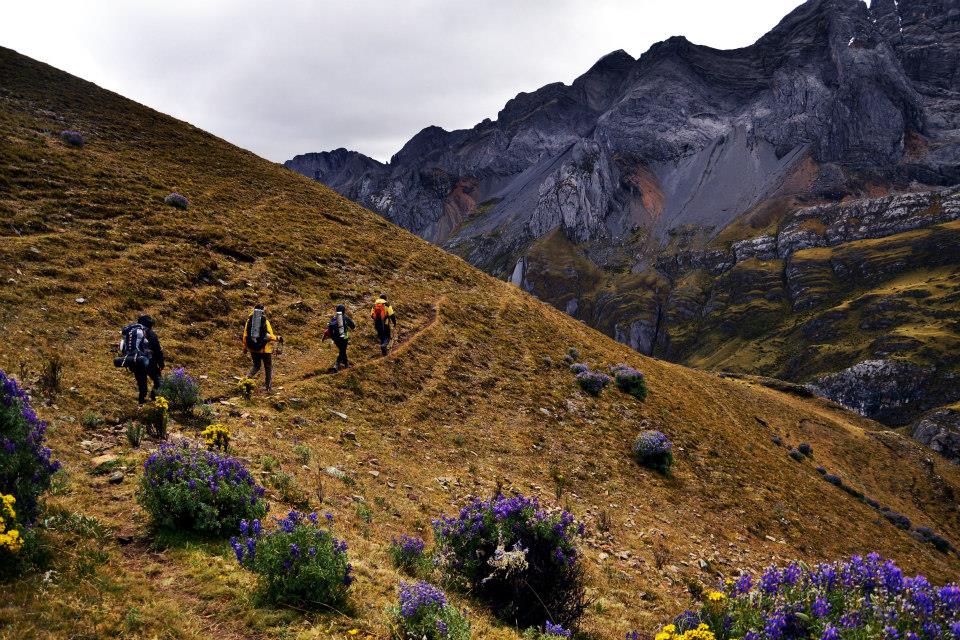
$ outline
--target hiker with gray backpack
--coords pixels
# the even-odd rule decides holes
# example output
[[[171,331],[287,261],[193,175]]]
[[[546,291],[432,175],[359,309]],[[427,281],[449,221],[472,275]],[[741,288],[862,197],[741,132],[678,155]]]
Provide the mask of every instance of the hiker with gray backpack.
[[[355,324],[351,317],[346,313],[345,305],[338,303],[336,310],[323,334],[323,340],[331,339],[338,348],[338,356],[332,372],[336,372],[350,367],[347,355],[347,350],[349,342],[350,331],[355,329]]]
[[[146,402],[148,377],[152,382],[151,399],[156,399],[156,390],[161,380],[161,373],[165,365],[163,352],[158,336],[153,330],[154,320],[148,315],[140,315],[137,321],[126,326],[122,331],[118,350],[119,354],[114,360],[114,365],[119,368],[127,368],[134,374],[138,389],[138,403],[142,405]]]
[[[266,316],[264,304],[257,304],[250,313],[244,327],[243,338],[243,351],[251,353],[252,365],[247,377],[252,378],[257,377],[262,365],[265,375],[265,388],[269,394],[272,390],[272,361],[274,342],[283,343],[282,337],[278,337],[274,334],[272,326]]]

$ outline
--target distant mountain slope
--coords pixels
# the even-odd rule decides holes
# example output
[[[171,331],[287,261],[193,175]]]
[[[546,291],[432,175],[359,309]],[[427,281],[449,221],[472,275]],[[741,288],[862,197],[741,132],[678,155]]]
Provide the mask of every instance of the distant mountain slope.
[[[798,327],[831,312],[833,302],[881,289],[906,268],[894,260],[883,273],[834,272],[822,261],[819,294],[794,299],[813,263],[793,264],[791,246],[774,247],[777,226],[789,216],[805,218],[804,208],[881,197],[867,206],[876,225],[866,233],[874,238],[905,225],[884,223],[882,207],[899,205],[885,195],[931,191],[960,184],[960,0],[875,0],[870,7],[860,0],[807,0],[752,46],[730,51],[715,50],[675,37],[655,45],[636,60],[622,50],[607,55],[570,85],[554,83],[512,99],[496,117],[468,130],[449,132],[430,126],[410,140],[386,165],[346,150],[298,156],[285,165],[333,188],[500,278],[509,278],[542,299],[643,352],[700,365],[722,366],[809,382],[869,359],[899,358],[934,371],[924,400],[893,410],[870,400],[868,415],[897,423],[916,419],[923,410],[955,400],[957,363],[948,349],[941,355],[902,343],[895,353],[850,333],[837,333],[858,343],[821,357],[810,353],[808,338],[793,339]],[[948,241],[935,266],[917,257],[908,267],[914,274],[960,264]],[[949,340],[954,340],[957,307],[947,299],[941,311]],[[914,326],[934,320],[925,306],[897,316]],[[914,217],[910,229],[957,218],[955,208],[933,217]],[[741,242],[757,244],[760,264],[751,270],[738,266],[749,249]],[[724,355],[743,343],[744,332],[751,340],[735,359]],[[959,284],[947,275],[946,288]]]
[[[286,636],[387,637],[384,615],[401,578],[387,559],[389,539],[402,532],[429,534],[429,520],[473,494],[518,490],[568,508],[588,526],[583,546],[591,606],[582,626],[592,638],[617,638],[634,628],[646,633],[689,603],[688,584],[710,585],[744,567],[758,569],[781,557],[819,561],[874,549],[941,582],[958,575],[960,556],[940,553],[889,522],[866,504],[824,481],[815,468],[821,464],[856,489],[960,545],[960,471],[911,440],[831,405],[645,357],[315,183],[191,126],[5,49],[0,51],[0,368],[27,380],[43,418],[51,420],[50,444],[67,469],[48,498],[47,534],[54,545],[50,568],[0,590],[0,635],[18,638],[109,637],[253,638]],[[123,426],[135,403],[132,379],[111,364],[118,328],[142,310],[153,314],[171,366],[184,366],[201,379],[204,394],[235,437],[231,448],[268,487],[274,515],[298,506],[332,512],[338,532],[348,541],[356,576],[349,610],[313,615],[259,604],[251,597],[253,577],[237,565],[225,540],[190,540],[157,545],[133,496],[151,441],[131,450]],[[239,335],[248,308],[261,299],[286,345],[277,361],[276,396],[257,395],[249,405],[235,395],[236,377],[250,365],[240,352]],[[598,370],[623,361],[644,370],[651,392],[644,404],[611,388],[595,399],[580,392],[562,357],[570,346]],[[319,339],[328,315],[343,300],[359,323],[351,349],[356,368],[339,376],[322,374],[335,356]],[[665,431],[675,442],[676,472],[667,478],[639,467],[629,458],[631,440],[646,425]],[[388,291],[400,316],[400,350],[381,360],[366,315],[373,296]],[[517,640],[519,634],[493,622],[476,602],[457,596],[456,604],[471,606],[477,640]],[[64,360],[62,392],[45,401],[36,377],[53,354]],[[93,472],[92,457],[118,455],[119,485]],[[815,460],[795,463],[785,446],[810,442]],[[80,150],[58,139],[63,129],[79,129],[87,143]],[[174,189],[191,199],[186,212],[162,204]],[[198,428],[178,419],[173,434],[197,437]],[[287,490],[269,479],[286,473]]]

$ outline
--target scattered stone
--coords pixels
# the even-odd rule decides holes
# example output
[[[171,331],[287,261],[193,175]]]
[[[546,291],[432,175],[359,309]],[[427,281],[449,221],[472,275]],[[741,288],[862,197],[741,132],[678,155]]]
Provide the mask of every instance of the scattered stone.
[[[123,482],[125,476],[122,471],[116,471],[109,476],[108,481],[111,484],[119,484]]]
[[[86,301],[86,299],[82,297],[77,297],[74,301],[78,304],[84,304]]]
[[[380,472],[376,470],[369,470],[368,472],[372,477],[377,478],[380,476]]]
[[[346,473],[334,466],[329,466],[324,469],[324,473],[328,475],[337,479],[342,480],[346,478]]]
[[[330,412],[332,415],[337,417],[343,420],[348,420],[348,416],[345,414],[338,411],[332,410]]]
[[[113,454],[104,454],[91,459],[91,463],[95,471],[106,465],[114,463],[117,459],[117,456]]]
[[[345,431],[340,434],[341,439],[346,440],[352,441],[356,442],[357,438],[355,433],[351,431]]]

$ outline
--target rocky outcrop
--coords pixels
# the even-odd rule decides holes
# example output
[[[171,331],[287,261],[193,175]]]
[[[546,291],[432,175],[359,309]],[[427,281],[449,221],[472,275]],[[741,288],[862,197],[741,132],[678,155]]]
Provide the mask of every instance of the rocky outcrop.
[[[932,369],[897,360],[866,360],[836,373],[825,376],[810,383],[808,387],[816,394],[834,401],[862,415],[871,417],[893,424],[903,424],[919,408],[926,404],[926,389],[931,383],[934,373]]]
[[[916,422],[912,429],[912,437],[956,464],[960,464],[960,409],[952,407],[937,410],[929,413]]]

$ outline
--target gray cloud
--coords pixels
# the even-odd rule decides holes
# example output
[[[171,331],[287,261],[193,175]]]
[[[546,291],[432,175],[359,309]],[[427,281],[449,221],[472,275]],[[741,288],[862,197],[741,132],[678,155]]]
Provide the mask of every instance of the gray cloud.
[[[714,0],[517,0],[403,0],[292,0],[269,2],[258,0],[153,1],[93,0],[89,2],[34,0],[4,7],[5,18],[0,26],[0,43],[192,123],[270,159],[281,162],[297,153],[348,147],[385,161],[418,130],[432,123],[449,129],[467,127],[495,114],[513,95],[556,81],[569,82],[604,54],[621,47],[636,57],[655,42],[680,33],[695,42],[723,48],[747,45],[768,30],[801,0],[747,0],[719,3]]]

